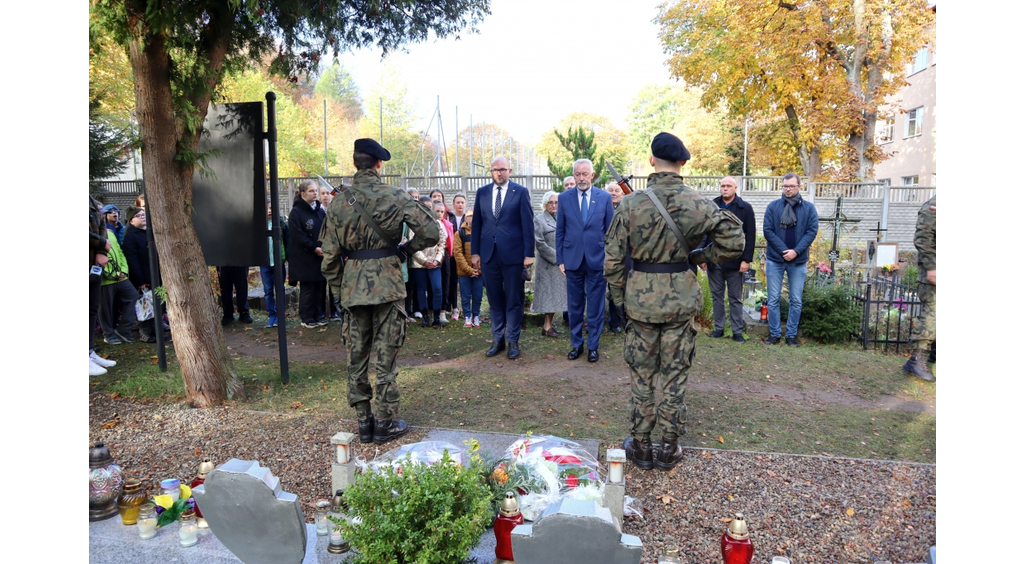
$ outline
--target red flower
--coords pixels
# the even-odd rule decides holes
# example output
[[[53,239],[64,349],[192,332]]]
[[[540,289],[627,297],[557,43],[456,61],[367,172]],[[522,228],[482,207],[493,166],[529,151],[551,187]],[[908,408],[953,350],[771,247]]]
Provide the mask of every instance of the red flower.
[[[578,484],[578,476],[571,474],[569,474],[566,479],[566,484],[569,489],[574,489]]]

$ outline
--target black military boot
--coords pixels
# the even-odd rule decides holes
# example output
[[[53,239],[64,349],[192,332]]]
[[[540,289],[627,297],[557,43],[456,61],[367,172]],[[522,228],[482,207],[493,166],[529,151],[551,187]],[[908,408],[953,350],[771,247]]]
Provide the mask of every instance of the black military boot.
[[[903,370],[910,374],[929,382],[934,381],[935,377],[929,372],[927,365],[924,359],[927,358],[927,351],[919,349],[914,351],[910,358],[903,367]]]
[[[386,443],[394,439],[400,438],[409,432],[410,428],[404,420],[377,420],[373,432],[373,442],[378,445]]]
[[[369,415],[364,418],[360,417],[358,421],[359,439],[361,443],[372,443],[374,438],[375,420],[372,415]]]
[[[424,327],[429,327],[430,325],[429,311],[425,309],[422,313],[422,317],[421,326]]]
[[[663,471],[670,471],[682,460],[683,454],[683,450],[682,446],[678,444],[678,439],[667,439],[663,436],[659,449],[655,449],[654,460],[653,459],[654,466]]]
[[[631,437],[625,440],[623,444],[627,459],[631,461],[639,468],[647,470],[652,469],[654,465],[653,450],[651,442],[649,438],[638,439]]]

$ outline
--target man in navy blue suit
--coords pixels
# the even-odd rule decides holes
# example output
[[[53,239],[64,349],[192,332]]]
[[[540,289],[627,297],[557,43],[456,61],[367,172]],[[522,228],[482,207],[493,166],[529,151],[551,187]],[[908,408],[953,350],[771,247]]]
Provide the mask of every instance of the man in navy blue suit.
[[[568,354],[568,360],[575,360],[583,354],[583,322],[586,318],[588,333],[587,344],[589,362],[597,362],[600,336],[603,328],[606,299],[606,282],[604,276],[605,248],[604,237],[611,223],[613,212],[612,198],[610,194],[591,185],[594,174],[592,161],[580,158],[573,164],[573,173],[576,183],[575,187],[559,195],[556,229],[556,255],[560,269],[566,277],[572,348]]]
[[[508,340],[508,359],[517,359],[520,354],[518,343],[523,313],[524,270],[534,263],[534,245],[533,214],[529,190],[509,180],[511,169],[508,158],[498,157],[492,162],[490,171],[493,182],[478,189],[474,205],[471,240],[473,268],[482,270],[490,308],[493,343],[486,353],[489,358],[506,349],[506,335]]]

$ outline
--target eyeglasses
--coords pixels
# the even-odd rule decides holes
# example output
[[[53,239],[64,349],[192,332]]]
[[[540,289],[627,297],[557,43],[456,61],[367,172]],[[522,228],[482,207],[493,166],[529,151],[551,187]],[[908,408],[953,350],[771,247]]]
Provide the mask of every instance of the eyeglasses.
[[[783,184],[783,188],[799,188],[799,184]]]
[[[490,172],[495,173],[493,172],[502,173],[509,172],[510,170],[511,169],[503,168],[499,168],[495,169],[490,169]]]
[[[557,201],[550,201],[546,202],[546,205],[550,205],[557,204]]]

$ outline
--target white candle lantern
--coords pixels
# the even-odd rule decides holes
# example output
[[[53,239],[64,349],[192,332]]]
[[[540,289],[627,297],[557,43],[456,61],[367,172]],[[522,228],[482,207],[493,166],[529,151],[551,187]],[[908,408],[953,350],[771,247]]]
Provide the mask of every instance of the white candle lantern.
[[[339,432],[331,438],[331,443],[336,446],[337,452],[337,463],[342,464],[347,464],[351,458],[351,444],[355,436],[354,434],[345,432]]]
[[[623,484],[623,476],[624,464],[626,460],[625,451],[622,449],[608,449],[606,452],[606,458],[609,466],[608,483],[613,484]]]

